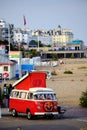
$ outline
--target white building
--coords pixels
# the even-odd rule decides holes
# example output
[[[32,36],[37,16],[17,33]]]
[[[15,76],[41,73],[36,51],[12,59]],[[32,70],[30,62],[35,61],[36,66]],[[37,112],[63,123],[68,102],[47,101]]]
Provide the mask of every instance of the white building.
[[[3,78],[7,78],[10,79],[15,78],[15,76],[16,72],[15,74],[16,68],[16,62],[10,61],[6,55],[0,54],[0,75],[1,73]],[[5,74],[9,75],[6,77],[4,77],[4,73]]]
[[[57,47],[60,48],[68,45],[66,44],[70,42],[73,40],[73,34],[71,29],[65,29],[61,28],[60,24],[56,29],[51,30],[50,29],[47,33],[52,36],[53,46],[53,47]]]
[[[5,54],[6,52],[6,48],[4,44],[2,44],[4,43],[0,44],[0,54]]]
[[[31,41],[32,34],[30,30],[29,29],[23,30],[20,28],[18,28],[14,30],[14,42],[17,43],[24,43],[28,44],[29,42],[30,41]]]
[[[0,40],[7,40],[11,43],[23,43],[27,45],[29,45],[29,42],[32,40],[34,40],[38,42],[38,41],[42,41],[40,42],[45,45],[50,45],[57,48],[66,47],[69,42],[73,41],[73,33],[71,29],[65,29],[61,28],[60,24],[56,29],[46,30],[40,30],[32,31],[27,28],[26,29],[22,29],[20,28],[14,29],[14,25],[12,24],[5,23],[7,22],[1,19],[0,22]]]
[[[62,29],[60,25],[55,29],[46,31],[45,30],[41,30],[33,31],[32,34],[32,40],[39,41],[37,40],[41,41],[41,43],[45,45],[49,45],[49,44],[53,46],[54,47],[58,47],[59,48],[67,46],[67,43],[72,41],[73,39],[73,34],[71,29]]]
[[[1,73],[3,78],[7,78],[10,79],[15,78],[16,74],[16,62],[14,61],[9,60],[9,58],[7,54],[6,53],[6,45],[4,44],[0,44],[0,75]],[[4,77],[4,73],[5,74],[9,75],[6,77]]]
[[[14,41],[13,37],[14,33],[13,35],[14,31],[14,25],[12,24],[6,23],[6,21],[2,19],[0,21],[0,40],[4,41],[5,40],[9,41],[11,43],[15,42]]]
[[[48,33],[47,35],[46,31],[42,30],[38,30],[33,32],[32,33],[32,40],[39,41],[41,41],[42,44],[47,45],[52,45],[52,38]]]
[[[22,31],[19,27],[18,29],[15,29],[14,32],[14,42],[18,43],[22,42]]]

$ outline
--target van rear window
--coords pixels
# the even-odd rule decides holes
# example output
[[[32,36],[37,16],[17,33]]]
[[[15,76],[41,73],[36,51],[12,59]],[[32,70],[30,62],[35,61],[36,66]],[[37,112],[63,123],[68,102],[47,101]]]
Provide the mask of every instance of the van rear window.
[[[28,93],[27,99],[33,99],[33,93]]]
[[[19,92],[18,91],[14,91],[11,93],[11,97],[17,98],[19,96]]]

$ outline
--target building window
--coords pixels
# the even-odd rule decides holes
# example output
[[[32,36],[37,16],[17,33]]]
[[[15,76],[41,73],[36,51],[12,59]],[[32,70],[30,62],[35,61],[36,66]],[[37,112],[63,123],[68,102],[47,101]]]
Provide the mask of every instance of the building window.
[[[8,71],[8,66],[4,66],[4,71]]]

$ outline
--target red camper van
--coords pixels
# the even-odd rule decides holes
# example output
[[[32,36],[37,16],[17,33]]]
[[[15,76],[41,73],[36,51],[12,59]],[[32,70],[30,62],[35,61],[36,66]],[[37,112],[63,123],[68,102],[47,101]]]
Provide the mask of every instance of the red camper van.
[[[42,72],[29,72],[31,73],[27,74],[22,78],[18,81],[13,84],[14,89],[12,91],[10,96],[9,109],[12,113],[13,116],[15,116],[19,113],[25,113],[27,114],[27,118],[29,119],[33,116],[49,116],[53,117],[54,115],[58,115],[59,111],[60,112],[58,108],[58,103],[55,92],[51,89],[46,87],[46,73]]]

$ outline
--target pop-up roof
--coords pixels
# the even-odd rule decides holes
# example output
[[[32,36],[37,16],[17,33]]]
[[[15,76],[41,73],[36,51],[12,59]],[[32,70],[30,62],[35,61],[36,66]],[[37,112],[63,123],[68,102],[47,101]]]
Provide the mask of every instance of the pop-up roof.
[[[46,73],[44,72],[31,72],[27,74],[23,77],[14,83],[13,86],[15,89],[25,90],[29,90],[29,88],[33,88],[40,87],[46,88]]]

